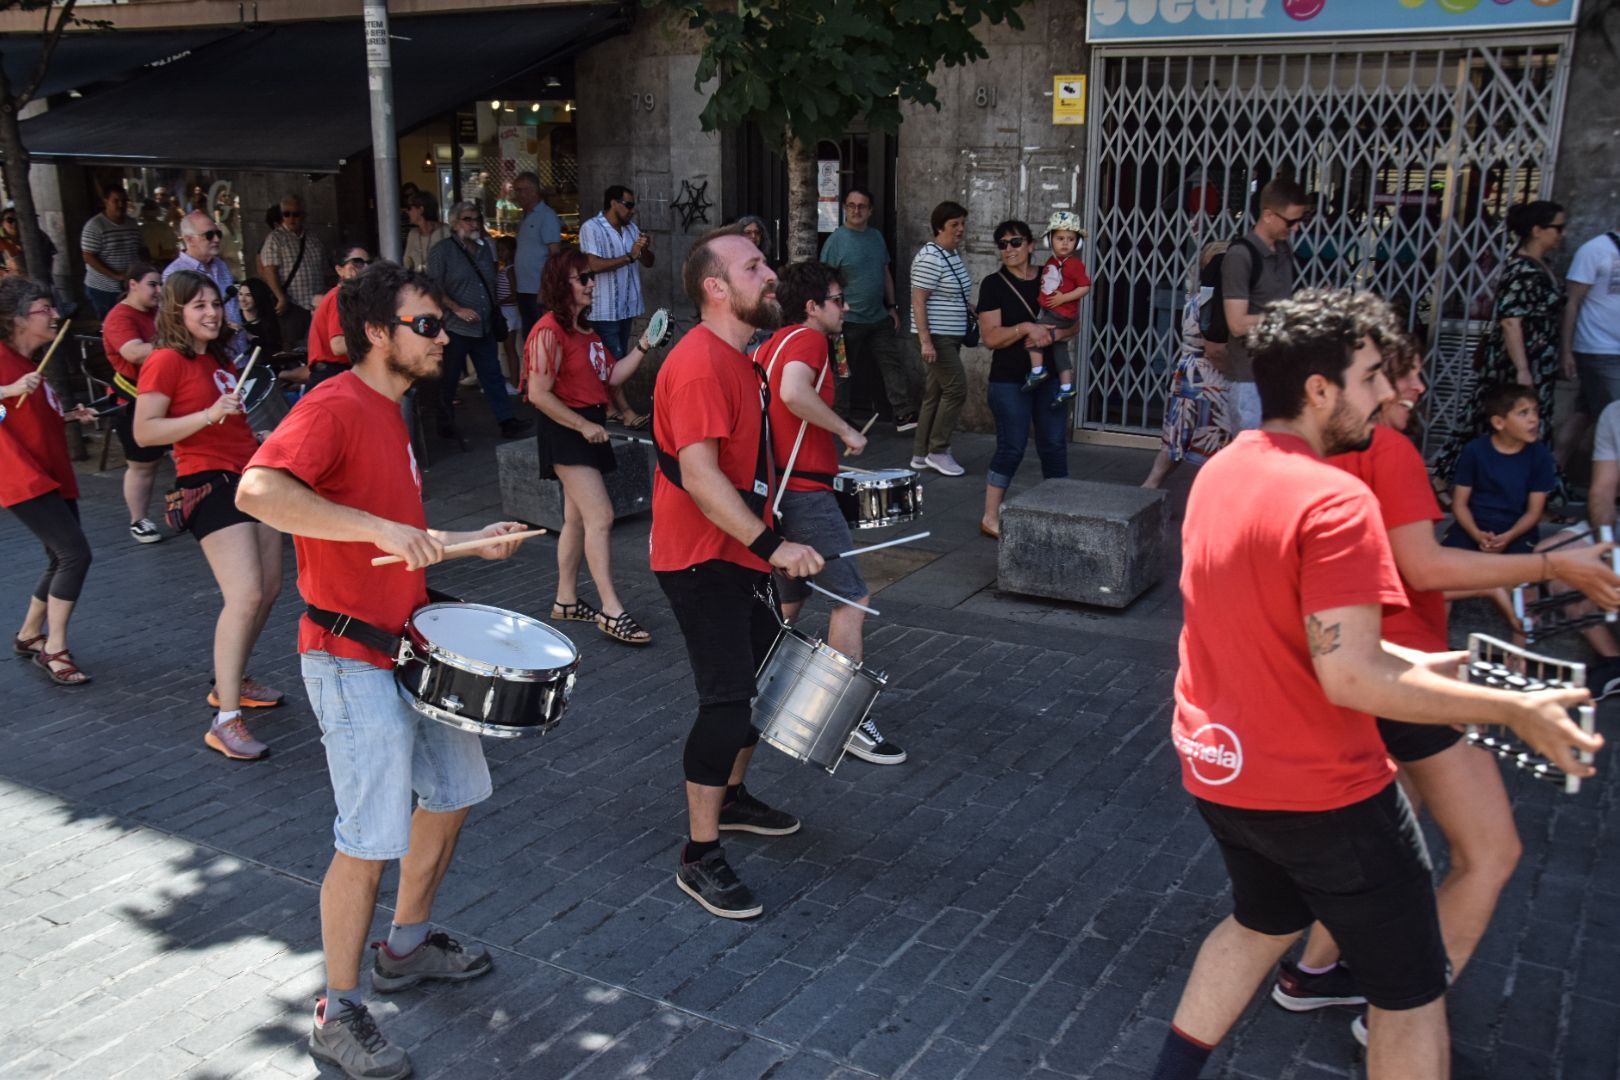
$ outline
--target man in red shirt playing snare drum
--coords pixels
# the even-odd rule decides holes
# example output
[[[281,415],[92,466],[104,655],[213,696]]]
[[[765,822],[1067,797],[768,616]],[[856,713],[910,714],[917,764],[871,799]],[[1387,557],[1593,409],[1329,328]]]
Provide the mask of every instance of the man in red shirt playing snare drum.
[[[393,678],[394,659],[377,640],[400,635],[411,613],[428,602],[424,567],[444,559],[447,544],[519,531],[523,526],[503,521],[471,534],[427,530],[419,474],[398,402],[414,381],[438,377],[446,341],[439,290],[424,275],[383,262],[343,285],[338,307],[352,368],[327,380],[305,397],[252,458],[238,488],[237,505],[272,527],[295,536],[301,593],[311,610],[299,623],[303,673],[322,731],[338,814],[334,826],[336,853],[322,885],[321,912],[328,987],[317,1005],[310,1045],[312,1056],[339,1066],[349,1077],[388,1080],[410,1074],[409,1058],[379,1033],[359,990],[360,962],[386,862],[400,860],[398,900],[388,941],[376,944],[372,989],[392,993],[430,979],[459,981],[487,974],[493,967],[487,951],[468,952],[442,932],[430,933],[432,905],[469,809],[492,793],[479,736],[427,719],[406,704]],[[371,634],[334,633],[344,625],[323,618],[334,612],[370,626]],[[505,559],[519,546],[513,542],[478,549],[484,558]],[[373,568],[370,558],[383,553],[400,556],[405,563]]]

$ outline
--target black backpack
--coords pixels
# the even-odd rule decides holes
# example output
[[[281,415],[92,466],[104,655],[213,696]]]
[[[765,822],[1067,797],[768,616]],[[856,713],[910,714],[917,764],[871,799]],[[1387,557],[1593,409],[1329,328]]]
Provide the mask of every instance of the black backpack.
[[[1200,275],[1199,282],[1200,288],[1212,288],[1211,296],[1200,305],[1199,319],[1200,331],[1205,342],[1224,343],[1230,341],[1230,331],[1224,307],[1222,272],[1226,251],[1212,258]],[[1249,286],[1251,296],[1260,279],[1262,254],[1245,236],[1233,240],[1229,246],[1241,245],[1248,249],[1251,259]]]

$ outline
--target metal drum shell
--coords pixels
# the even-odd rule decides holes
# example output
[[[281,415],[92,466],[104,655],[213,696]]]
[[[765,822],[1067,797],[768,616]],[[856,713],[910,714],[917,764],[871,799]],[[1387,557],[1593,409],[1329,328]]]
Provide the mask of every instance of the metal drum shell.
[[[913,470],[892,469],[873,472],[842,471],[834,479],[834,494],[847,523],[852,530],[883,528],[912,521],[922,514],[923,490],[919,474]]]
[[[517,617],[573,646],[565,636],[527,616],[490,606],[473,604],[429,605],[415,612],[405,628],[406,650],[395,670],[396,681],[409,698],[411,707],[426,717],[464,731],[496,738],[512,738],[546,734],[560,722],[574,686],[579,660],[576,650],[570,663],[555,669],[530,669],[505,667],[466,656],[429,640],[417,624],[416,618],[433,607],[446,606],[483,610],[503,617]]]
[[[784,627],[758,673],[752,720],[762,739],[793,758],[819,765],[831,774],[842,760],[849,735],[867,714],[887,680],[885,675],[871,671],[831,647],[791,627]]]

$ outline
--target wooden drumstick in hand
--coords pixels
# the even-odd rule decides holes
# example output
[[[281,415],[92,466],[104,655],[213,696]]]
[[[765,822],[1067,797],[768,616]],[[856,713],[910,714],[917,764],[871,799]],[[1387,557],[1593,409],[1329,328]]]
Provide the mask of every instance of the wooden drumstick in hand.
[[[449,556],[476,550],[483,547],[523,540],[547,534],[547,529],[533,529],[525,531],[478,538],[449,545],[443,548],[444,555]],[[402,563],[406,561],[403,557],[389,555],[372,558],[371,563],[374,567]]]
[[[878,418],[876,413],[871,417],[860,431],[860,436],[865,437]],[[847,448],[842,455],[846,457],[851,456],[851,453]]]
[[[54,340],[36,369],[36,374],[42,374],[65,337],[71,324],[71,319],[65,319],[62,324]],[[28,396],[25,392],[19,401],[19,406],[26,402]]]

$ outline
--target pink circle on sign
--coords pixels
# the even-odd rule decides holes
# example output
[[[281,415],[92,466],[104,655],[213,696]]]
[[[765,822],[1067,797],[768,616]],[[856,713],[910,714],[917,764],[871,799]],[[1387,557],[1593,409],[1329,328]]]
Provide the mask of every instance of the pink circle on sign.
[[[1284,0],[1283,8],[1286,14],[1295,20],[1304,21],[1315,18],[1324,9],[1326,0]]]

